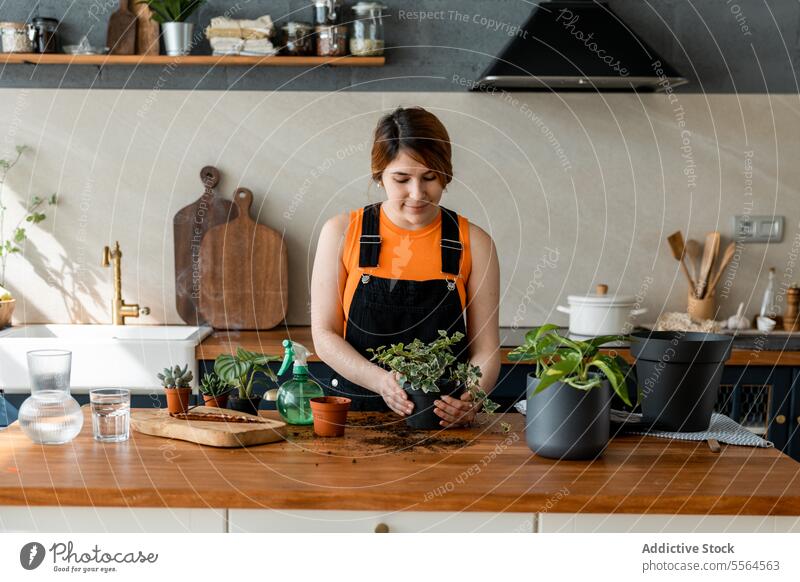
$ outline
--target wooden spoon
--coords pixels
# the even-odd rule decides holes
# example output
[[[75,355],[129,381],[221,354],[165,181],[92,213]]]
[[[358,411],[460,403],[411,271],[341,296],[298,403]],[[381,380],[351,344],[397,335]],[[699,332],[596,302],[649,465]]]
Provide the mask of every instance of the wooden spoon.
[[[722,256],[719,266],[708,287],[708,293],[713,292],[721,276],[724,272],[734,256],[736,248],[736,242],[731,242],[726,248]]]
[[[687,239],[685,246],[685,251],[688,258],[691,269],[692,278],[696,281],[698,277],[698,268],[702,255],[702,248],[699,242],[694,239]]]
[[[704,298],[707,290],[709,277],[719,250],[720,232],[715,231],[707,233],[704,247],[699,279],[697,285],[697,290],[696,294],[699,299]]]
[[[676,232],[668,236],[667,240],[674,258],[680,262],[683,271],[691,287],[695,288],[695,283],[690,274],[684,261],[684,242],[682,234],[680,231],[676,231]]]

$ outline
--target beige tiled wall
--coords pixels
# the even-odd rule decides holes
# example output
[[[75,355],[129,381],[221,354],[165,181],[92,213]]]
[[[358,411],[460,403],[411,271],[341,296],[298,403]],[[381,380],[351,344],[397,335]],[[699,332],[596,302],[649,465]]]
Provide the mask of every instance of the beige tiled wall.
[[[794,271],[800,232],[800,145],[800,102],[797,95],[685,95],[671,101],[664,95],[606,94],[476,94],[110,91],[60,90],[1,90],[0,94],[2,150],[7,156],[17,142],[33,148],[8,178],[4,195],[11,225],[20,215],[20,203],[32,195],[58,192],[63,201],[39,228],[33,228],[24,256],[10,258],[6,283],[20,299],[16,322],[109,322],[110,272],[100,266],[102,245],[118,239],[123,247],[124,297],[152,307],[145,323],[180,322],[174,305],[172,215],[202,193],[198,172],[206,163],[218,166],[224,175],[219,192],[229,197],[238,184],[253,189],[259,221],[286,232],[290,257],[290,324],[307,324],[309,271],[319,230],[326,218],[380,197],[368,183],[370,135],[380,113],[398,105],[422,104],[440,115],[450,131],[455,147],[455,179],[443,201],[492,233],[501,256],[501,324],[525,326],[549,320],[567,322],[554,308],[570,293],[585,293],[602,281],[626,293],[640,294],[653,319],[660,310],[685,306],[686,284],[663,239],[676,228],[696,237],[716,227],[728,241],[733,213],[786,214],[787,232],[782,245],[747,245],[721,302],[726,316],[743,300],[751,313],[757,310],[768,266],[777,266],[781,282],[800,280]],[[752,163],[752,192],[744,173]]]

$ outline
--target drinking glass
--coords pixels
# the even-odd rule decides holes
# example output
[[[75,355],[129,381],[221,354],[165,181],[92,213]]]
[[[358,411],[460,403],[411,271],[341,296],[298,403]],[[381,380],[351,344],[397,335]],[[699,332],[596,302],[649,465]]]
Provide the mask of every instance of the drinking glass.
[[[130,433],[130,391],[126,389],[95,389],[90,391],[90,399],[92,414],[92,421],[93,433],[95,440],[103,442],[120,442],[128,440]]]

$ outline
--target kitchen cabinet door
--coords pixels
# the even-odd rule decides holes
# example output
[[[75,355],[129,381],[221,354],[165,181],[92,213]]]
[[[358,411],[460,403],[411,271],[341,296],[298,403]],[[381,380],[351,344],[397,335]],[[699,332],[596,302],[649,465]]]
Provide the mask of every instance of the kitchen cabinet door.
[[[793,380],[791,392],[791,407],[787,416],[786,427],[788,446],[787,453],[796,460],[800,462],[800,368],[793,369]]]

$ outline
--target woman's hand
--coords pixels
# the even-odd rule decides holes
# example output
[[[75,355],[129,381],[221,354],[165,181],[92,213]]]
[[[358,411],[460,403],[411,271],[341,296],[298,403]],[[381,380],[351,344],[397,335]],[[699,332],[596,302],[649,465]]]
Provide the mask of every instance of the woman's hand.
[[[387,371],[384,376],[381,383],[378,387],[378,391],[387,405],[395,412],[401,416],[406,416],[413,411],[414,405],[408,398],[407,394],[400,385],[398,375],[396,372]]]
[[[472,396],[469,392],[465,392],[459,399],[444,395],[441,399],[435,401],[434,406],[434,411],[436,415],[443,419],[439,424],[446,428],[458,426],[469,426],[474,420],[480,406],[479,404],[474,402]]]

